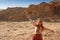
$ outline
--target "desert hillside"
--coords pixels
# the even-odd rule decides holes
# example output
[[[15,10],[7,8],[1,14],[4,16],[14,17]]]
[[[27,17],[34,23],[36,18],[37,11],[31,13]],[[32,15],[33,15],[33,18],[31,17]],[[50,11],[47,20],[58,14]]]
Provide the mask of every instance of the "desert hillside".
[[[29,7],[28,8],[18,7],[12,8],[8,8],[4,10],[3,9],[0,13],[0,21],[24,21],[28,20],[26,16],[26,14],[29,14],[30,15],[32,19],[37,19],[37,17],[43,18],[43,20],[49,19],[47,20],[51,21],[51,20],[58,21],[60,18],[60,2],[56,2],[52,1],[48,3],[44,2],[37,4],[38,5],[33,4],[29,5]],[[58,20],[56,20],[56,19],[57,19]]]

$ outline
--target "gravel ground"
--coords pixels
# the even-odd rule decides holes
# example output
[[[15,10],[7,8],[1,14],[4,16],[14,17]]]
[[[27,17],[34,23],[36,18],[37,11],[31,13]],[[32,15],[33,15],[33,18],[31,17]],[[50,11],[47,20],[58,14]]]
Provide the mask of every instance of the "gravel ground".
[[[1,20],[0,25],[0,40],[32,40],[32,38],[35,33],[35,26],[32,25],[29,21],[27,22],[2,22]],[[43,22],[44,27],[48,28],[55,31],[54,33],[51,32],[47,30],[44,30],[42,34],[43,34],[43,40],[60,40],[60,23],[55,23],[47,22]]]

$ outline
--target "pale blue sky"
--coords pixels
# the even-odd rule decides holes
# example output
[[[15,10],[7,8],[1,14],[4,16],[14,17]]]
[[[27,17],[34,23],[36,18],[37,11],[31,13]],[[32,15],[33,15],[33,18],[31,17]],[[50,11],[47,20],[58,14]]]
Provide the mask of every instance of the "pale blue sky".
[[[27,7],[31,4],[38,4],[42,2],[48,2],[52,0],[0,0],[0,9],[2,9],[10,7]]]

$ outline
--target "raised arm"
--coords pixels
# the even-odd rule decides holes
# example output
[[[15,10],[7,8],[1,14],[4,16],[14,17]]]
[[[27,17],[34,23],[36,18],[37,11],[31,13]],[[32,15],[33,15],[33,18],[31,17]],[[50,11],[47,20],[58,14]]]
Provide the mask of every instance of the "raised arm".
[[[30,20],[28,21],[32,21],[31,22],[35,27],[37,25],[35,21],[31,19],[29,15],[26,15],[26,17]]]

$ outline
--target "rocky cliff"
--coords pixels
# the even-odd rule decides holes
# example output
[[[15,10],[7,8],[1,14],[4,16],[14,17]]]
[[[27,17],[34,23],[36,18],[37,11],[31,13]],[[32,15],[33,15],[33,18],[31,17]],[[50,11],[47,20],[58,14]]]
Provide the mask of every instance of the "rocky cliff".
[[[45,20],[45,19],[54,20],[56,18],[57,19],[58,18],[59,20],[60,16],[60,3],[58,2],[52,2],[52,1],[48,3],[44,2],[41,3],[36,5],[32,4],[28,6],[30,7],[26,8],[20,7],[11,8],[7,8],[7,9],[0,12],[0,21],[27,21],[28,20],[26,16],[24,15],[29,14],[30,15],[32,19],[37,19],[37,17],[39,17]]]

